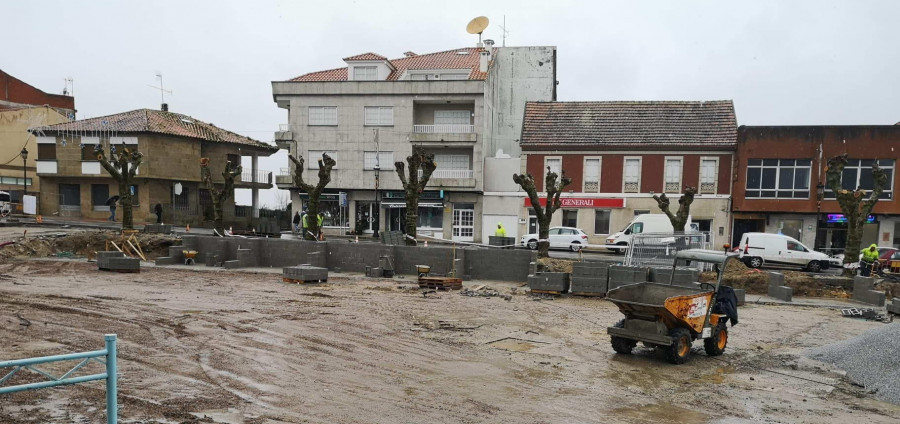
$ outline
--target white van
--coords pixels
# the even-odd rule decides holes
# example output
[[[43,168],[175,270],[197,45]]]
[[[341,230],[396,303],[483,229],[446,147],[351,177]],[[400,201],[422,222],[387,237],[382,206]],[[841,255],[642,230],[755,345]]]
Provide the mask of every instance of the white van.
[[[812,250],[793,238],[782,234],[756,233],[745,233],[742,237],[739,246],[740,257],[748,267],[759,268],[767,264],[778,265],[797,266],[816,273],[829,267],[829,258],[826,254]]]
[[[670,219],[664,214],[642,214],[635,217],[633,221],[623,230],[608,237],[605,242],[605,248],[619,252],[624,252],[630,244],[633,234],[650,233],[657,233],[672,234],[674,231]]]
[[[4,191],[0,191],[0,216],[4,217],[8,216],[11,212],[12,208],[11,201],[11,197],[9,193]]]

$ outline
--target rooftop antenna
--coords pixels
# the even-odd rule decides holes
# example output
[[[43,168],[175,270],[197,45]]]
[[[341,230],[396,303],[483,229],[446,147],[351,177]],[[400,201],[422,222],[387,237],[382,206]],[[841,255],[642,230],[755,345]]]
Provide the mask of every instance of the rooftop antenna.
[[[65,86],[63,91],[63,95],[68,96],[73,96],[74,98],[74,79],[71,77],[66,77],[68,78],[64,78]],[[71,90],[70,88],[71,85]]]
[[[471,20],[468,24],[466,28],[467,32],[471,34],[478,34],[479,36],[477,47],[483,47],[482,38],[482,33],[487,27],[489,23],[489,19],[484,16],[480,16]]]
[[[147,84],[150,87],[159,90],[161,95],[161,111],[168,111],[168,105],[165,103],[164,96],[165,93],[172,94],[172,90],[165,90],[163,84],[163,76],[161,72],[157,70],[156,76],[159,80],[159,87]]]
[[[503,24],[499,27],[502,31],[502,47],[505,47],[505,44],[507,36],[509,32],[506,28],[505,19],[505,15],[503,15]]]

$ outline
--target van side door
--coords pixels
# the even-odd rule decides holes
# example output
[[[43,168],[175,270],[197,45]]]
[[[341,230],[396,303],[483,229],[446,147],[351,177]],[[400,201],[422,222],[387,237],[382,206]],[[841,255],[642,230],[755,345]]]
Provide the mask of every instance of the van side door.
[[[792,264],[804,267],[808,264],[811,259],[809,251],[800,243],[795,240],[787,239],[786,244],[785,258]]]

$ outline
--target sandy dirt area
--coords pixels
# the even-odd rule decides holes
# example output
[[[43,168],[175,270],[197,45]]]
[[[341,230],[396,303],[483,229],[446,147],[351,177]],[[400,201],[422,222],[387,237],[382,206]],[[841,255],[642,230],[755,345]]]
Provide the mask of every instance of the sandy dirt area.
[[[820,308],[750,305],[740,309],[741,321],[732,331],[725,356],[709,358],[697,342],[690,362],[677,366],[669,364],[659,352],[639,347],[633,355],[614,355],[605,328],[621,318],[611,302],[593,298],[534,299],[518,289],[511,299],[460,296],[456,291],[423,295],[409,279],[375,280],[339,275],[323,285],[291,285],[282,283],[278,274],[235,272],[204,272],[146,267],[140,274],[103,273],[84,261],[5,260],[0,267],[0,360],[100,349],[105,332],[119,334],[120,423],[572,423],[601,422],[645,423],[842,422],[896,423],[900,407],[875,400],[865,389],[848,383],[837,370],[799,355],[807,348],[849,338],[862,331],[885,324],[842,318],[838,311]],[[0,423],[105,423],[103,382],[93,383],[0,396]],[[506,295],[516,285],[487,283]],[[466,282],[469,288],[485,282]]]

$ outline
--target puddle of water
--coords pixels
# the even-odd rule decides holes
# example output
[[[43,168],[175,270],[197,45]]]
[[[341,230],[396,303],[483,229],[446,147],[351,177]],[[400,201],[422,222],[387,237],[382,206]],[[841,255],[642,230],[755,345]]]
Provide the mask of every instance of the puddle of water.
[[[626,407],[613,409],[610,416],[619,421],[637,424],[695,423],[702,423],[710,421],[711,417],[705,414],[676,406],[666,403],[654,404],[640,406]]]
[[[735,367],[731,365],[727,365],[727,366],[715,368],[715,372],[698,377],[690,380],[689,383],[703,383],[722,384],[725,380],[728,375],[735,372]]]
[[[527,352],[538,347],[539,344],[544,344],[544,342],[534,342],[510,337],[489,343],[489,345],[495,348],[511,351],[520,352]]]

